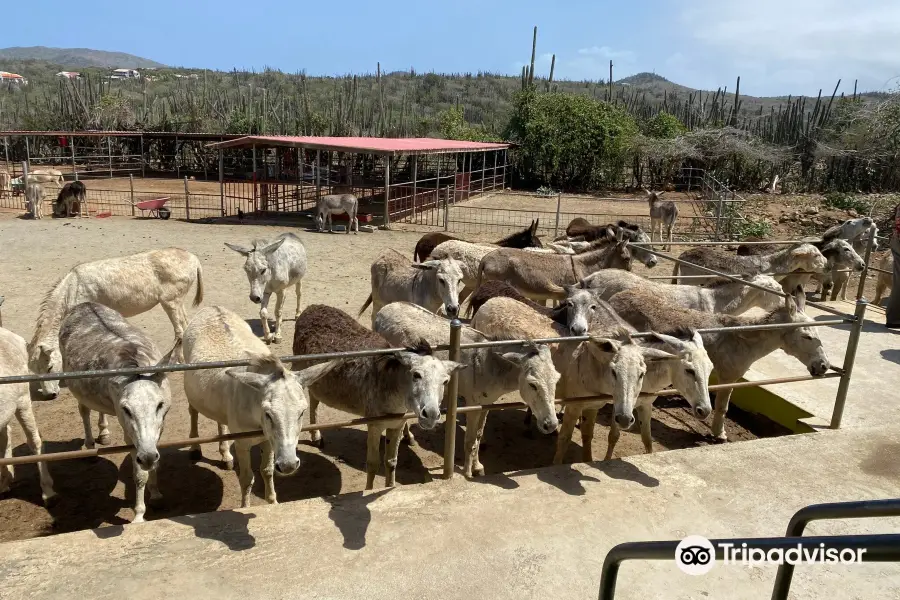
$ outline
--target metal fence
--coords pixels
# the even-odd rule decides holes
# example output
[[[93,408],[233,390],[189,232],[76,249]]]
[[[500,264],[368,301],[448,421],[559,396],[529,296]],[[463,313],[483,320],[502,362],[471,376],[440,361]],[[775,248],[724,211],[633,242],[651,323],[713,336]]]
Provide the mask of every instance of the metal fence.
[[[830,425],[834,429],[840,427],[856,353],[863,324],[867,302],[862,299],[857,302],[855,314],[850,315],[830,307],[814,303],[807,303],[840,318],[823,321],[700,329],[700,333],[786,329],[851,324],[851,331],[841,368],[832,367],[832,372],[824,376],[840,378]],[[35,374],[0,377],[0,385],[27,382],[101,377],[246,366],[250,364],[249,360],[224,361],[77,372]],[[448,323],[450,334],[450,345],[436,346],[435,350],[449,350],[451,359],[458,360],[461,350],[487,347],[524,346],[535,343],[578,343],[589,340],[591,336],[577,336],[531,340],[506,340],[460,344],[461,321],[454,319]],[[126,453],[132,450],[133,446],[118,446],[105,448],[0,459],[0,466],[62,460],[92,456]],[[445,399],[447,423],[456,423],[457,415],[471,412],[527,408],[523,402],[457,407],[458,374],[451,375]],[[282,361],[289,363],[306,362],[316,360],[346,359],[390,354],[403,349],[388,349],[282,357]],[[417,415],[409,413],[402,415],[386,415],[304,427],[309,431],[332,429],[374,423],[414,419]],[[262,430],[210,437],[161,442],[159,448],[172,448],[244,438],[262,438]],[[805,375],[750,382],[727,383],[709,386],[710,391],[812,380],[817,378]],[[444,453],[444,474],[448,479],[454,474],[456,433],[454,426],[447,426]],[[692,266],[716,276],[728,278],[782,297],[789,296],[748,282],[735,275],[723,273],[697,265]],[[562,406],[610,398],[606,395],[595,396],[557,399],[557,404]],[[666,254],[656,252],[659,257],[676,262],[686,262]],[[657,391],[658,396],[679,394],[675,389]],[[642,332],[630,336],[636,338],[651,336],[652,332]]]

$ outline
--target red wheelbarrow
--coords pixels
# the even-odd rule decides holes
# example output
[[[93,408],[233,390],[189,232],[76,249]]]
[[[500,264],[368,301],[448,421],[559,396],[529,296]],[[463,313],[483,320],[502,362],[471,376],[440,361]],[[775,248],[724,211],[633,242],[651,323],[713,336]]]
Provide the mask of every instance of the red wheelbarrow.
[[[149,211],[150,217],[166,220],[170,218],[171,214],[171,210],[165,206],[170,199],[170,197],[163,197],[159,198],[137,202],[132,205],[139,209],[140,209],[143,217],[145,211]]]

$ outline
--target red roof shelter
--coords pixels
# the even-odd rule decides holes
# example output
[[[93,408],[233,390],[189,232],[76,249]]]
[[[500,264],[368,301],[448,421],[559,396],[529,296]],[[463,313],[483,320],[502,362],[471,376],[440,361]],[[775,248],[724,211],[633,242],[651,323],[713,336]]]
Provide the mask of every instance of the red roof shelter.
[[[223,201],[227,214],[236,213],[239,207],[245,212],[306,212],[314,210],[319,198],[330,193],[352,193],[361,199],[361,212],[369,211],[369,218],[376,214],[385,226],[398,221],[434,226],[447,225],[450,205],[480,194],[504,189],[509,144],[425,138],[336,137],[318,136],[260,136],[241,137],[208,144],[207,148],[218,150]],[[229,172],[241,174],[240,179],[226,179],[226,154],[230,165],[243,164],[249,159],[251,168],[241,172],[232,166]]]

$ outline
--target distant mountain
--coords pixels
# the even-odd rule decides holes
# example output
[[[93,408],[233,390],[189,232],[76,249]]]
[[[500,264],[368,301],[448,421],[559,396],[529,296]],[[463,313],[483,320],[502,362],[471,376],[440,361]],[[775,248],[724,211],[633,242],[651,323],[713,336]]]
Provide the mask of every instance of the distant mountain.
[[[112,52],[83,48],[54,48],[42,46],[33,47],[13,47],[0,49],[0,60],[35,60],[44,61],[68,68],[98,67],[103,68],[131,68],[136,69],[152,67],[164,67],[164,65],[155,61],[121,52]]]

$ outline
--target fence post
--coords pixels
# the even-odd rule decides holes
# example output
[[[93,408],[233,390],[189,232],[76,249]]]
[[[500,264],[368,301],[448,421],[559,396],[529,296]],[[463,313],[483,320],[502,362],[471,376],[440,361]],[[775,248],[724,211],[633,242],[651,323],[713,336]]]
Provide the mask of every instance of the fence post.
[[[449,186],[447,186],[443,201],[444,213],[444,230],[447,231],[449,230],[449,196],[450,190]],[[437,190],[438,195],[440,190]]]
[[[833,412],[829,428],[834,429],[839,429],[845,405],[856,354],[864,322],[864,317],[868,303],[864,298],[857,301],[855,313],[855,320],[851,329],[846,352]]]
[[[130,193],[131,211],[131,216],[135,216],[135,204],[134,187],[133,174],[129,174]]]
[[[720,190],[717,191],[718,199],[718,206],[716,211],[715,230],[714,237],[714,241],[719,241],[721,223],[723,206],[724,202],[725,193]]]
[[[557,200],[555,220],[554,235],[554,239],[558,238],[559,233],[559,229],[561,206],[561,190],[557,195]]]
[[[224,151],[220,148],[218,152],[219,174],[220,207],[221,213],[221,217],[226,217],[224,183]]]
[[[876,242],[876,226],[873,225],[869,230],[869,238],[864,257],[864,268],[861,273],[856,298],[858,301],[864,297],[864,289],[869,270],[869,263],[872,251]]]
[[[141,171],[141,177],[145,179],[145,168],[146,162],[144,152],[144,139],[142,134],[140,137]]]
[[[75,141],[74,136],[70,136],[69,140],[70,144],[72,164],[72,169],[73,173],[74,181],[78,181],[78,175],[77,171],[76,158]]]
[[[414,154],[412,158],[412,222],[415,223],[416,219],[416,212],[417,190],[417,162],[418,155]]]
[[[109,178],[113,178],[112,155],[111,141],[111,137],[109,135],[107,138],[108,156]]]
[[[447,388],[447,408],[445,420],[444,476],[445,479],[451,479],[454,474],[456,435],[458,380],[458,371],[454,371],[451,375]],[[457,318],[450,320],[450,340],[449,361],[459,361],[460,347],[461,321]]]
[[[185,203],[186,218],[187,222],[191,220],[190,209],[190,200],[189,181],[187,176],[185,176],[184,179]]]
[[[27,211],[28,208],[27,194],[28,180],[28,174],[29,166],[28,161],[24,161],[20,164],[22,164],[23,176],[22,174],[23,190],[23,201]],[[34,210],[35,207],[32,207],[30,213],[33,218],[35,214]],[[26,137],[26,144],[27,142],[27,135]]]

